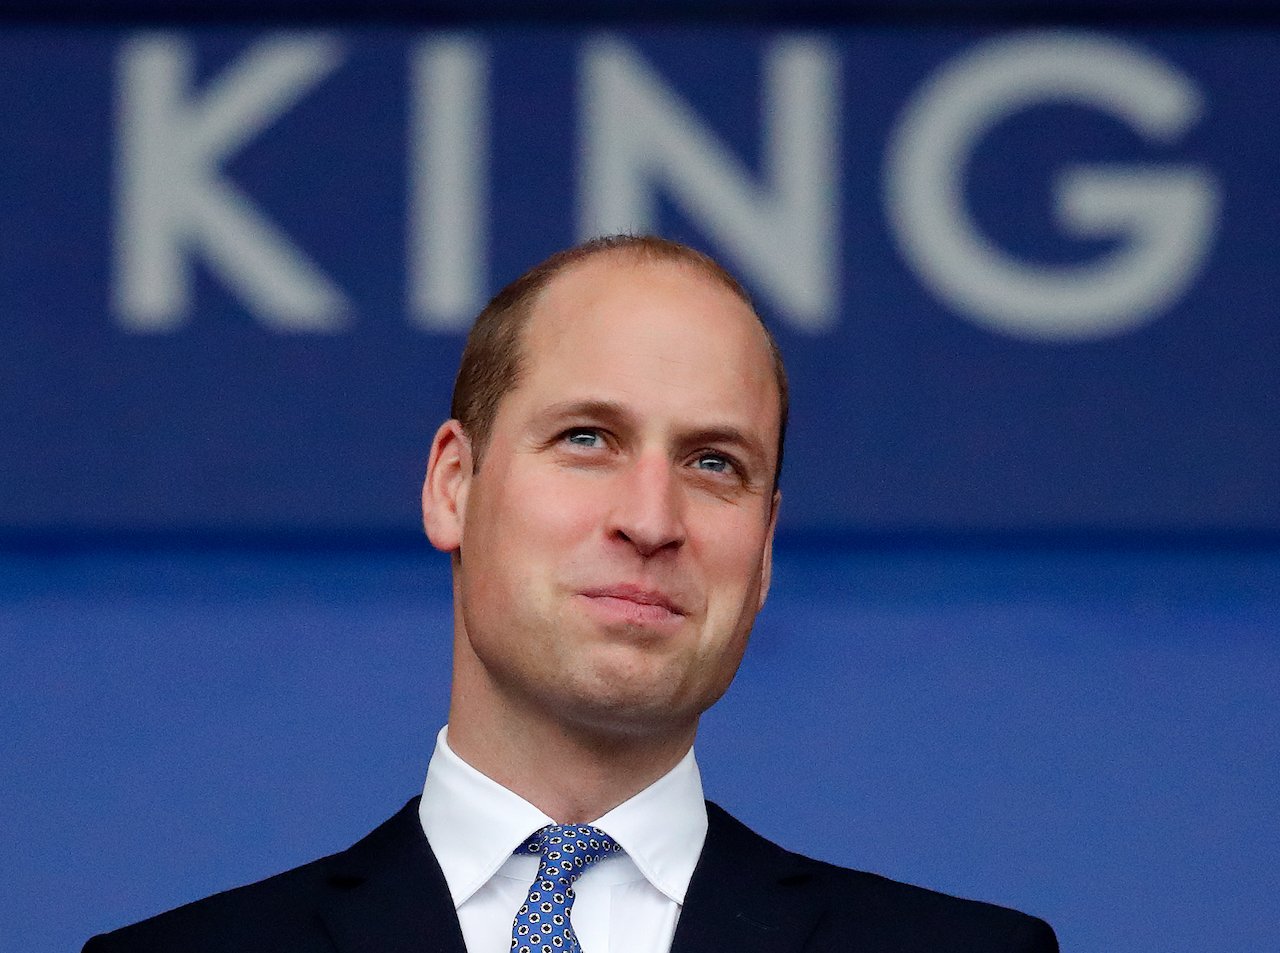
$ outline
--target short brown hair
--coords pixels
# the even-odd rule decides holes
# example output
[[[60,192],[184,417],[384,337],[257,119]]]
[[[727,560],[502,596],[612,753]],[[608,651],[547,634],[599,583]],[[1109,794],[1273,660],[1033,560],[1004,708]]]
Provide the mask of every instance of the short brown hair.
[[[681,262],[693,266],[732,292],[755,313],[754,303],[739,282],[713,258],[685,244],[650,235],[612,235],[592,239],[557,253],[525,272],[498,292],[476,318],[466,341],[452,395],[451,416],[459,421],[472,444],[474,466],[478,467],[488,441],[501,399],[519,383],[523,368],[523,332],[538,296],[561,271],[602,253],[622,253],[641,260]],[[780,476],[789,405],[788,386],[780,351],[769,329],[760,321],[770,349],[779,396],[779,432],[774,480],[775,490]]]

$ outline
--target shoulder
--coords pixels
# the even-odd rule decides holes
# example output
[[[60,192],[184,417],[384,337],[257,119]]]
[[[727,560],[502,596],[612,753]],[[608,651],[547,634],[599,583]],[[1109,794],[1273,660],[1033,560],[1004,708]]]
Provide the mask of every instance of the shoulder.
[[[931,951],[1034,953],[1058,953],[1058,944],[1052,928],[1042,919],[995,904],[957,897],[866,872],[846,869],[807,858],[816,879],[824,884],[829,900],[829,913],[821,925],[821,932],[834,938],[854,932],[873,948]]]
[[[183,948],[196,953],[268,949],[307,950],[306,935],[315,931],[313,912],[331,859],[326,857],[258,882],[215,894],[90,940],[83,953],[108,953],[112,951],[156,951]]]
[[[811,949],[867,949],[945,953],[1057,953],[1058,945],[1053,931],[1044,920],[995,904],[956,897],[875,874],[836,865],[792,852],[758,835],[718,807],[709,803],[708,848],[730,861],[769,871],[777,889],[804,896],[813,913]]]
[[[115,931],[92,938],[84,948],[84,953],[177,953],[250,953],[286,950],[296,953],[331,949],[322,915],[325,909],[387,865],[395,863],[397,854],[430,852],[416,824],[416,799],[351,848],[262,880],[212,895]]]

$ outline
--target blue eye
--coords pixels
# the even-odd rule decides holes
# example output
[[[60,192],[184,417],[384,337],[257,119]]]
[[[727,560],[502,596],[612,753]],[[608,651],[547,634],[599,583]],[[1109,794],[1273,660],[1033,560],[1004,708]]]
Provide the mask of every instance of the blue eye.
[[[730,459],[720,454],[708,453],[699,456],[696,462],[696,466],[701,469],[717,473],[726,473],[733,469],[734,465]]]
[[[594,448],[603,446],[603,439],[599,432],[591,429],[577,428],[565,432],[564,439],[576,446],[588,448]]]

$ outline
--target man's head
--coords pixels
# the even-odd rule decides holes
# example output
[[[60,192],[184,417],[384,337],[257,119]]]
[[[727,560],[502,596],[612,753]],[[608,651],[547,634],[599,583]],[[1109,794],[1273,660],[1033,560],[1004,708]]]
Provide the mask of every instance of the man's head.
[[[454,695],[452,716],[498,724],[536,724],[603,737],[691,735],[699,716],[729,685],[768,587],[785,390],[776,350],[740,287],[710,260],[676,244],[628,238],[557,256],[495,297],[469,343],[451,419],[435,435],[424,493],[424,520],[433,545],[454,555],[455,611]],[[504,346],[483,339],[509,335]]]
[[[525,364],[523,333],[539,294],[558,274],[576,264],[600,254],[618,254],[638,261],[681,262],[699,270],[737,296],[755,313],[751,299],[739,282],[714,259],[686,245],[654,236],[615,235],[596,238],[552,255],[507,285],[489,303],[474,322],[466,342],[452,396],[451,417],[460,421],[471,441],[475,462],[480,464],[501,398],[518,383]],[[770,349],[779,401],[779,434],[774,489],[780,478],[789,408],[788,387],[780,350],[766,326],[760,322]]]

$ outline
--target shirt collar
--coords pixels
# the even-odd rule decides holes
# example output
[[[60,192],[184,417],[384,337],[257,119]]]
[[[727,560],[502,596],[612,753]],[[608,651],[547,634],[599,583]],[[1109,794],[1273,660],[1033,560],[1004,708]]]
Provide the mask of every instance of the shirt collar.
[[[626,801],[611,810],[593,823],[620,844],[649,882],[674,902],[682,904],[706,837],[708,823],[700,776],[692,747],[681,760],[666,774]]]
[[[467,764],[447,746],[447,726],[440,731],[428,769],[419,810],[420,821],[446,879],[456,909],[490,879],[531,833],[554,821],[536,807]],[[593,822],[622,846],[646,879],[673,902],[682,903],[706,836],[707,818],[699,772],[692,749],[663,777]]]

